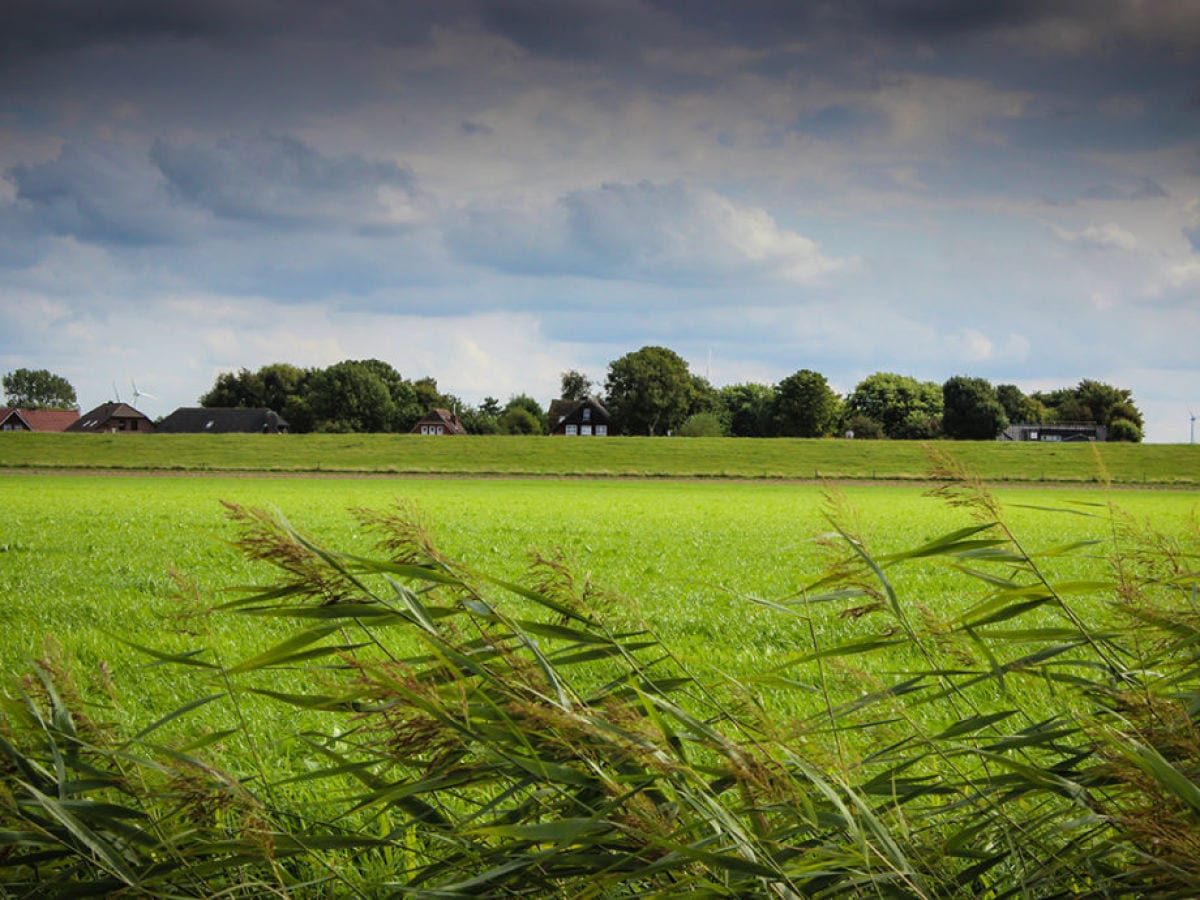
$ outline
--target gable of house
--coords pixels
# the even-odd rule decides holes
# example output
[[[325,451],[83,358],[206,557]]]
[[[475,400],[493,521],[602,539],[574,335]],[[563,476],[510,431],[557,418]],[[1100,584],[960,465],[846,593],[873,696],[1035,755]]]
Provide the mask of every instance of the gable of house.
[[[468,432],[455,414],[449,410],[440,408],[433,408],[415,424],[409,433],[427,435],[464,435]]]
[[[64,430],[72,432],[95,433],[111,433],[122,432],[149,433],[155,430],[154,424],[145,414],[122,402],[108,402],[79,415],[78,419]]]
[[[579,436],[607,436],[611,417],[606,408],[595,397],[587,397],[578,401],[554,400],[550,406],[549,417],[552,435]]]

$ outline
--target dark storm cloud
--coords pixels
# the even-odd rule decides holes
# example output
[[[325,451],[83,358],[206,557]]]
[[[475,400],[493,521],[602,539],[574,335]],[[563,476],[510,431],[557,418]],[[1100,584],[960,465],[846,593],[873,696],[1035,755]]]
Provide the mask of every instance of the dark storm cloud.
[[[147,153],[111,142],[68,143],[56,158],[40,165],[15,167],[9,172],[19,203],[7,217],[23,217],[30,227],[101,244],[150,245],[202,240],[222,233],[213,227],[213,219],[241,222],[266,232],[281,228],[315,228],[381,235],[408,226],[419,214],[420,197],[411,173],[391,161],[368,160],[356,155],[324,156],[293,137],[268,135],[252,139],[225,139],[212,144],[177,146],[160,141]]]
[[[66,143],[57,158],[37,166],[19,166],[9,171],[20,203],[9,215],[25,217],[31,229],[73,236],[84,241],[109,244],[152,245],[176,241],[192,228],[188,217],[170,201],[160,174],[150,165],[144,154],[114,142]]]
[[[174,146],[159,140],[151,150],[151,159],[161,171],[173,195],[221,218],[240,219],[276,226],[377,224],[387,211],[379,196],[380,189],[391,189],[408,199],[416,194],[412,174],[391,161],[368,160],[358,156],[327,157],[293,137],[265,135],[252,140],[226,138],[216,143]]]

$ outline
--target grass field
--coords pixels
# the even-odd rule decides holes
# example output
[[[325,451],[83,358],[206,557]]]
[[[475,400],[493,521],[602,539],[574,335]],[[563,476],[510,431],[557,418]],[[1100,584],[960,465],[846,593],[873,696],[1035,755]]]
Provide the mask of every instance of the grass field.
[[[10,433],[0,434],[0,468],[295,472],[560,476],[610,476],[703,478],[921,480],[928,469],[925,449],[918,442],[779,439],[680,439],[614,438],[576,441],[544,437],[473,436],[463,439],[436,440],[410,435],[102,435]],[[1114,483],[1200,486],[1200,445],[1060,444],[977,442],[946,442],[936,445],[950,450],[964,465],[990,482]]]
[[[920,553],[886,572],[895,603],[879,592],[877,604],[855,587],[878,581],[867,566],[825,589],[812,583],[835,562],[855,555],[840,541],[825,543],[833,524],[857,536],[884,568],[890,557],[972,524],[970,512],[926,495],[920,486],[846,484],[839,489],[779,480],[230,477],[128,474],[0,474],[0,671],[12,681],[37,655],[71,661],[24,680],[24,694],[92,698],[65,724],[60,712],[26,715],[33,704],[7,699],[8,724],[24,722],[19,751],[0,744],[15,772],[8,789],[22,796],[19,823],[0,829],[0,840],[19,852],[0,863],[34,890],[50,858],[66,860],[56,874],[120,884],[181,884],[202,894],[213,884],[252,895],[243,873],[298,886],[296,897],[353,887],[363,897],[411,878],[500,877],[517,865],[555,885],[545,866],[590,883],[587,842],[576,848],[571,835],[614,821],[618,854],[636,804],[585,806],[577,786],[590,767],[612,766],[613,784],[647,783],[644,802],[660,802],[669,818],[635,830],[655,871],[668,848],[686,840],[706,866],[683,862],[668,882],[679,891],[691,877],[724,884],[747,860],[713,850],[713,818],[746,802],[784,882],[880,880],[896,876],[897,896],[966,896],[1020,882],[1032,896],[1129,878],[1143,894],[1147,884],[1130,861],[1148,856],[1113,840],[1119,816],[1081,818],[1074,799],[1089,785],[1095,800],[1140,816],[1147,795],[1168,809],[1186,808],[1196,782],[1143,749],[1141,738],[1115,741],[1143,767],[1123,776],[1138,792],[1124,807],[1110,767],[1093,783],[1080,762],[1102,756],[1091,702],[1105,695],[1103,655],[1129,656],[1131,672],[1157,678],[1153,649],[1165,645],[1110,630],[1114,584],[1134,578],[1140,555],[1124,558],[1118,579],[1109,556],[1132,532],[1164,534],[1168,562],[1186,587],[1200,491],[1008,486],[997,490],[1006,518],[1021,542],[1002,550],[960,531],[952,556]],[[580,747],[581,694],[565,710],[536,667],[467,630],[454,666],[420,655],[414,620],[355,629],[356,602],[305,607],[317,618],[250,617],[207,609],[273,577],[228,543],[239,530],[222,515],[221,499],[274,510],[320,542],[358,556],[379,555],[350,508],[411,504],[440,547],[479,572],[523,582],[531,548],[561,548],[577,573],[589,573],[628,600],[612,608],[628,644],[688,675],[677,705],[622,708],[611,659],[591,658],[606,638],[597,632],[553,656],[578,685],[611,683],[603,713],[583,734],[607,747],[615,731],[665,739],[633,781],[628,747],[607,762]],[[480,728],[468,754],[438,760],[408,743],[432,722],[403,718],[440,689],[444,710]],[[450,602],[439,615],[533,623],[533,597],[500,591],[502,606]],[[356,667],[375,656],[385,698],[357,703],[350,715],[310,709],[312,699],[337,689],[373,698]],[[1188,884],[1192,863],[1173,848],[1193,846],[1191,825],[1166,833],[1161,870]],[[575,640],[567,618],[529,624],[547,653]],[[420,817],[407,803],[415,790],[453,819],[446,829],[415,827]],[[789,848],[797,833],[829,835],[815,870]],[[153,729],[153,745],[110,743],[104,720],[126,736]],[[751,721],[749,740],[740,750],[713,729]],[[1156,741],[1184,761],[1199,758],[1174,730]],[[152,811],[164,833],[147,828],[127,845],[130,823]],[[133,765],[148,778],[144,801],[127,800]],[[674,657],[637,645],[639,627],[649,628]],[[171,569],[195,579],[200,589],[175,598]],[[1186,608],[1165,632],[1193,645]],[[302,857],[293,867],[280,857],[298,833]],[[470,674],[477,658],[507,676],[478,678]],[[940,891],[909,890],[914,878],[939,879]],[[695,806],[695,823],[674,831],[680,811]],[[732,894],[764,890],[753,872]],[[175,655],[173,666],[131,645]],[[340,658],[318,645],[328,639],[346,648]],[[778,752],[796,765],[782,782]],[[668,803],[657,785],[691,799]],[[252,794],[269,800],[270,824]],[[193,753],[237,775],[193,762]],[[841,794],[865,805],[851,815]],[[163,762],[134,762],[144,750]]]
[[[635,603],[639,614],[684,657],[741,674],[750,674],[765,661],[796,653],[803,637],[794,622],[751,601],[791,598],[820,572],[823,553],[813,538],[829,529],[821,485],[717,481],[339,479],[66,475],[0,475],[7,512],[0,529],[0,588],[7,600],[1,611],[0,665],[9,675],[22,670],[50,636],[79,656],[86,670],[106,662],[153,709],[154,679],[137,684],[144,660],[115,641],[113,635],[177,651],[195,643],[194,635],[178,634],[171,569],[195,579],[216,602],[224,589],[256,581],[257,571],[223,541],[232,533],[222,514],[221,499],[280,510],[296,526],[344,549],[366,553],[370,545],[347,510],[353,507],[382,508],[398,500],[413,502],[428,521],[439,546],[467,563],[509,578],[520,578],[532,549],[562,548],[578,567]],[[1131,513],[1169,531],[1187,528],[1200,495],[1190,491],[1121,491],[1009,488],[1001,492],[1015,522],[1036,547],[1106,537],[1109,526],[1103,505],[1112,497]],[[966,518],[915,487],[848,485],[838,491],[853,509],[872,551],[884,554],[961,526]],[[935,564],[902,579],[932,609],[951,612],[962,580]],[[228,658],[251,654],[267,637],[228,615],[212,622],[216,643]],[[822,643],[847,639],[857,624],[831,609],[818,625]],[[1022,505],[1059,506],[1070,513],[1023,509]]]

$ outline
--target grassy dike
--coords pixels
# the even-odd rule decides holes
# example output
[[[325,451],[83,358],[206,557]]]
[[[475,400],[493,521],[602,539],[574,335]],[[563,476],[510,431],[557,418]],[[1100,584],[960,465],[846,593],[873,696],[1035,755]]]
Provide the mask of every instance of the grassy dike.
[[[164,471],[169,472],[227,472],[584,477],[647,477],[866,480],[923,480],[928,470],[927,447],[919,442],[841,440],[837,439],[621,438],[570,440],[546,437],[480,436],[442,440],[410,435],[372,434],[338,435],[92,435],[8,433],[0,436],[0,468]],[[982,442],[939,442],[969,469],[992,483],[1104,483],[1190,487],[1200,484],[1200,445],[1049,444]]]

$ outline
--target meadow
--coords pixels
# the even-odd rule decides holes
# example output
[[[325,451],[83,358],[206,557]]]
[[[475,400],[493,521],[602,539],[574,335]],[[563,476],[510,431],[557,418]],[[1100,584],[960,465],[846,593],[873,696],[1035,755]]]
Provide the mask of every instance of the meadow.
[[[773,893],[766,884],[855,887],[857,877],[902,896],[956,896],[1018,881],[1079,888],[1123,877],[1132,857],[1110,832],[1119,815],[1090,823],[1061,798],[1091,788],[1080,771],[1101,726],[1068,727],[1100,688],[1090,644],[1109,659],[1114,586],[1135,597],[1133,570],[1149,557],[1129,535],[1157,533],[1184,573],[1194,571],[1197,491],[1008,486],[993,492],[1018,543],[976,525],[979,512],[947,504],[919,485],[809,484],[778,480],[316,478],[83,474],[0,474],[7,515],[0,529],[0,589],[5,593],[0,665],[7,680],[31,671],[30,658],[48,657],[40,682],[25,679],[25,717],[46,690],[49,711],[28,721],[35,734],[78,733],[60,723],[55,692],[78,701],[79,721],[112,721],[123,734],[153,734],[165,761],[136,763],[126,742],[112,750],[122,785],[132,764],[150,773],[188,768],[189,790],[155,788],[138,812],[69,798],[99,791],[103,742],[92,735],[77,783],[59,786],[61,806],[43,800],[53,778],[31,793],[37,828],[69,836],[35,839],[27,821],[6,832],[44,856],[95,860],[112,884],[199,884],[200,871],[242,878],[268,838],[273,854],[304,856],[294,871],[272,862],[267,886],[321,884],[319,895],[373,892],[433,877],[466,894],[491,883],[555,892],[600,864],[605,884],[635,893],[665,869],[674,888]],[[607,686],[600,731],[623,742],[664,741],[649,762],[651,808],[583,804],[562,747],[583,742],[576,719],[553,722],[588,694],[527,710],[536,668],[448,630],[424,657],[421,631],[465,616],[485,631],[533,629],[513,644],[551,653],[573,685]],[[376,605],[327,599],[300,619],[211,610],[258,584],[257,606],[278,602],[271,569],[252,555],[284,563],[284,574],[332,584],[394,574],[466,594],[442,607],[431,593],[404,594],[413,610],[365,641],[321,644],[356,629],[320,622]],[[483,699],[452,732],[472,729],[472,749],[441,782],[435,752],[406,746],[428,721],[376,748],[362,718],[386,713],[400,690],[411,704],[461,704],[467,690]],[[180,817],[226,836],[179,851],[180,882],[157,850],[146,857],[69,817],[85,809],[116,835],[163,798],[170,800],[161,830]],[[377,535],[349,510],[398,504],[454,562],[449,570],[363,562],[378,557]],[[531,551],[558,549],[575,577],[552,587],[485,598],[457,580],[481,571],[481,584],[530,583]],[[222,809],[235,782],[187,760],[209,757],[287,814],[276,825],[262,806],[193,821],[195,803]],[[552,604],[552,620],[537,624],[536,608],[561,594],[589,597],[586,575],[622,599],[603,602],[619,631],[592,630],[589,616]],[[330,552],[252,519],[230,522],[221,500],[270,510]],[[804,863],[787,851],[797,832],[779,818],[800,817],[804,834],[824,834],[816,862]],[[607,763],[587,757],[623,784],[642,783],[625,749]],[[7,747],[19,772],[61,770],[63,751],[51,747],[41,765]],[[1142,763],[1185,799],[1152,794],[1160,804],[1187,803],[1187,779],[1162,775],[1156,755]],[[617,663],[641,654],[635,715]],[[763,833],[751,837],[720,817],[746,806]],[[1086,834],[1070,845],[1087,859],[1066,865],[1060,836],[1084,822]],[[453,822],[426,832],[417,792]],[[797,784],[748,766],[745,755],[778,746],[754,766],[785,767]],[[385,630],[380,671],[334,660],[371,659]],[[405,753],[415,754],[399,781],[378,780]],[[363,699],[345,701],[338,670],[347,670]],[[668,819],[629,829],[633,807]],[[423,544],[405,531],[404,549],[424,567]],[[1029,847],[1004,839],[1017,820]],[[428,678],[396,680],[400,663]],[[474,667],[508,667],[502,679]],[[1191,840],[1167,829],[1170,847]],[[500,777],[497,758],[517,766]]]
[[[927,448],[918,442],[827,439],[635,438],[578,439],[518,436],[473,436],[463,439],[430,439],[415,435],[364,434],[340,435],[97,435],[13,433],[0,434],[0,469],[83,469],[192,472],[244,471],[249,472],[512,476],[745,478],[771,480],[923,480],[928,469]],[[992,483],[1044,482],[1200,486],[1200,445],[1070,444],[978,442],[940,442],[970,470]]]
[[[234,531],[224,516],[221,500],[277,511],[296,527],[348,552],[369,554],[372,543],[349,510],[412,504],[440,548],[463,563],[511,579],[522,578],[533,551],[562,551],[576,570],[630,601],[631,608],[685,660],[750,677],[772,660],[803,651],[814,638],[793,621],[756,601],[786,601],[817,579],[830,556],[817,537],[830,533],[828,487],[815,484],[721,481],[481,479],[355,479],[69,475],[6,475],[0,481],[8,512],[0,528],[0,589],[8,599],[1,609],[0,667],[9,675],[24,671],[50,638],[72,652],[88,672],[103,666],[122,682],[127,712],[146,720],[173,700],[154,697],[160,682],[142,675],[147,660],[114,638],[177,652],[197,643],[199,623],[179,599],[172,571],[198,584],[208,605],[220,604],[236,586],[256,583],[261,572],[228,543]],[[1200,495],[1192,491],[1011,488],[999,493],[1013,523],[1035,548],[1112,536],[1106,504],[1114,501],[1130,514],[1169,531],[1186,531]],[[844,507],[840,514],[876,554],[887,554],[970,523],[969,518],[915,486],[847,485],[831,488]],[[964,578],[946,567],[932,564],[901,577],[900,585],[941,615],[960,609]],[[269,629],[249,630],[238,617],[224,616],[202,622],[226,660],[249,656],[272,636]],[[816,639],[825,647],[851,637],[859,623],[831,609],[819,618]],[[1099,552],[1063,564],[1078,569],[1098,564]]]

